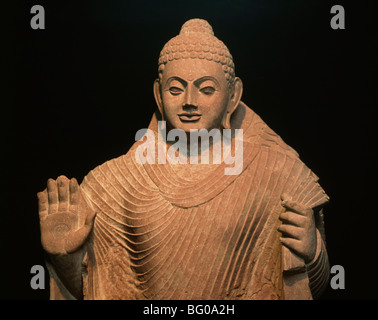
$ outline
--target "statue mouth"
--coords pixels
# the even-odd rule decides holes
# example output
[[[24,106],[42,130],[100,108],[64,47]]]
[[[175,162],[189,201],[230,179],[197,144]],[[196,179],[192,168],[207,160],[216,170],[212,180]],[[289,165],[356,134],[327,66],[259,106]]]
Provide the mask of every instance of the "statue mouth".
[[[179,117],[182,122],[198,122],[200,119],[202,115],[201,114],[187,113],[181,113],[183,114],[178,114]]]

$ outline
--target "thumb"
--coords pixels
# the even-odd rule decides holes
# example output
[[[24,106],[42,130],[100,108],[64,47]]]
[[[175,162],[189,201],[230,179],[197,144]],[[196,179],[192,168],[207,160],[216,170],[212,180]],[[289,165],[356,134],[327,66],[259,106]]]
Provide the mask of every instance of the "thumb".
[[[93,210],[91,210],[88,214],[86,218],[84,226],[86,226],[90,227],[91,230],[94,222],[94,219],[97,214],[97,212]]]
[[[93,227],[95,217],[97,213],[98,212],[92,211],[87,216],[85,223],[82,227],[77,230],[70,236],[65,240],[65,249],[67,253],[72,253],[76,251],[81,248],[87,239]]]

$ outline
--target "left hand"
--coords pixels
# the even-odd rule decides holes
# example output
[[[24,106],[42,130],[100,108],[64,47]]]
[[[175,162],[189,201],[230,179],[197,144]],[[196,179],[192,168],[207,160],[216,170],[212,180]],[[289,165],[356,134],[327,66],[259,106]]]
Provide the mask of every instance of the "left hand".
[[[317,242],[316,235],[316,229],[313,209],[302,205],[291,200],[287,194],[281,195],[282,205],[286,210],[281,214],[279,218],[282,222],[281,226],[277,230],[283,234],[280,240],[285,246],[304,259],[305,263],[309,263],[314,259],[316,252],[316,246]]]

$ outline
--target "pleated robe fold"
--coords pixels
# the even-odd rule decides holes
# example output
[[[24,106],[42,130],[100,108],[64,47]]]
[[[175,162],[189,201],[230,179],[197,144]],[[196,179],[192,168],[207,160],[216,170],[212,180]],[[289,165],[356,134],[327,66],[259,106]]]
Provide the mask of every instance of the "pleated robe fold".
[[[280,197],[284,192],[303,205],[320,208],[328,202],[328,197],[318,183],[318,178],[299,158],[298,154],[264,123],[261,118],[244,104],[240,103],[236,123],[238,128],[243,129],[243,171],[237,175],[224,175],[225,164],[209,167],[201,177],[182,177],[173,169],[171,164],[140,164],[136,161],[135,152],[141,141],[136,142],[127,154],[107,162],[91,171],[82,182],[81,189],[97,213],[93,231],[86,245],[86,255],[83,282],[84,299],[283,299],[282,245],[279,240],[280,234],[277,230],[280,224],[279,215],[282,211]],[[159,114],[155,113],[148,128],[156,132]]]

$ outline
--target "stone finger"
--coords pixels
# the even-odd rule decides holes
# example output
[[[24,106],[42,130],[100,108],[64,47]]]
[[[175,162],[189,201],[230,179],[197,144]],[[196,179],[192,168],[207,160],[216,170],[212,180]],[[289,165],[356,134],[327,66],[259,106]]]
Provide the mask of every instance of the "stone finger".
[[[283,234],[283,236],[288,237],[299,240],[302,238],[302,228],[300,228],[296,226],[284,224],[282,224],[277,230]]]
[[[79,186],[77,180],[74,178],[73,177],[70,181],[69,185],[70,203],[70,211],[74,213],[77,213],[78,209],[79,199]]]
[[[58,207],[58,211],[63,212],[68,210],[68,199],[69,185],[69,181],[67,177],[63,176],[59,176],[57,180],[58,191],[59,203]]]
[[[299,240],[291,238],[286,237],[282,237],[281,236],[280,241],[284,246],[298,254],[301,255],[300,253],[301,251],[301,243]]]
[[[57,212],[58,208],[58,191],[56,181],[50,178],[47,183],[48,204],[49,206],[48,210],[48,214],[52,214]]]
[[[44,220],[48,214],[48,200],[47,189],[44,190],[44,191],[37,193],[39,209],[39,214],[40,220]]]
[[[312,209],[311,208],[307,208],[300,204],[294,201],[290,200],[283,200],[281,204],[282,204],[283,207],[290,211],[292,211],[298,214],[306,216],[310,213],[311,213]]]
[[[304,216],[291,211],[286,211],[282,213],[281,213],[279,217],[280,220],[286,224],[290,224],[299,227],[304,227],[306,218]]]

